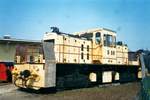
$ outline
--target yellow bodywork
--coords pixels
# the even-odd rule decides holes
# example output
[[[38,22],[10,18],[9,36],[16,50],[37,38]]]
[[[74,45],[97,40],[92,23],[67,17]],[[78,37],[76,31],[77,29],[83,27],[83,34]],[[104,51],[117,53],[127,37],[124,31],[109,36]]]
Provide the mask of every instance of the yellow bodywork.
[[[72,33],[75,35],[77,35],[81,38],[74,37],[67,35],[63,34],[59,34],[51,32],[52,33],[47,32],[44,36],[44,40],[54,40],[55,42],[54,47],[56,62],[59,63],[73,63],[82,64],[80,63],[92,64],[96,63],[100,64],[104,64],[123,65],[135,65],[139,64],[138,61],[128,61],[128,47],[125,45],[116,45],[115,42],[116,44],[115,38],[116,40],[116,33],[113,31],[101,28],[97,28],[95,29],[87,30],[87,31]],[[115,43],[109,46],[105,46],[105,44],[104,42],[106,37],[104,36],[106,35],[111,36],[113,40],[111,40]],[[81,36],[85,35],[89,33],[92,33],[91,41]],[[100,39],[100,43],[96,43],[96,33],[99,33],[97,32],[101,33]]]
[[[45,87],[45,82],[44,84],[45,80],[45,76],[44,78],[45,73],[44,75],[45,72],[43,68],[43,65],[45,64],[16,64],[14,70],[12,71],[13,79],[13,84],[14,82],[16,86],[26,88],[30,88],[39,89],[43,87]],[[23,81],[20,76],[20,72],[25,71],[23,70],[28,70],[32,73],[31,74],[28,78],[23,79],[26,80],[26,83],[22,82]]]

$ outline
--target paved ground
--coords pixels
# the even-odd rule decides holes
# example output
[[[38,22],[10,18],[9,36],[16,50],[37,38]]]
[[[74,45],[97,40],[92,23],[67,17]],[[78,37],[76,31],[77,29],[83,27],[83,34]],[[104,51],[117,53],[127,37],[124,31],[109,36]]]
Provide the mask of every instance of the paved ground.
[[[116,86],[102,87],[97,87],[84,89],[70,90],[59,92],[52,94],[40,94],[30,93],[22,91],[20,91],[17,89],[15,89],[10,92],[0,94],[0,100],[136,100],[136,95],[137,95],[140,88],[140,84],[138,83],[130,83],[121,85]]]
[[[0,83],[0,94],[8,93],[9,92],[13,91],[17,89],[18,88],[13,85],[14,84],[8,83]],[[1,99],[0,98],[0,100],[1,100]]]

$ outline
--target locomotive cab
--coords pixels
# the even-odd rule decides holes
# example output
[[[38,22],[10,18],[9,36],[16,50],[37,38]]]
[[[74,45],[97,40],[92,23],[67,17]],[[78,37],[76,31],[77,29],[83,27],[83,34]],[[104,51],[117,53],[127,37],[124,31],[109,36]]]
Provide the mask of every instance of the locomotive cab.
[[[116,32],[112,30],[104,28],[95,28],[97,29],[93,29],[82,32],[77,32],[73,34],[78,35],[80,36],[78,37],[85,38],[92,41],[91,43],[92,47],[92,63],[103,64],[116,64]]]
[[[104,29],[100,30],[100,32],[96,32],[95,35],[95,40],[92,40],[96,42],[93,42],[93,54],[95,55],[99,55],[94,57],[93,58],[93,62],[99,60],[100,64],[116,64],[116,33],[113,31],[107,29]],[[98,38],[100,38],[101,41],[99,42]]]

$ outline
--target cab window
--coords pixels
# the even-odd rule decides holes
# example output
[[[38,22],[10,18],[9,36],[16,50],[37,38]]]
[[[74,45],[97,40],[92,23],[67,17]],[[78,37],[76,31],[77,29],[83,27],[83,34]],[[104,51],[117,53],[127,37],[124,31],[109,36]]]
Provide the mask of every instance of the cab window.
[[[115,36],[110,35],[108,34],[104,34],[104,46],[109,46],[107,47],[114,46],[115,46],[116,42],[116,40]]]
[[[96,44],[100,44],[101,40],[101,33],[99,32],[98,31],[95,35],[95,40]]]

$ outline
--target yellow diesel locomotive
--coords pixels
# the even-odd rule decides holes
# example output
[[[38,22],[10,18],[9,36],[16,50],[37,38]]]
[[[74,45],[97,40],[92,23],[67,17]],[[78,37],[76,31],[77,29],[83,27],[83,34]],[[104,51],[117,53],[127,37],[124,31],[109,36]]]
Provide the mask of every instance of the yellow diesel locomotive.
[[[139,66],[138,56],[134,53],[129,53],[127,45],[120,42],[116,42],[116,32],[112,30],[104,28],[97,28],[84,31],[80,32],[76,32],[71,34],[61,33],[57,27],[51,27],[53,32],[45,32],[43,40],[39,43],[35,43],[26,45],[18,45],[16,48],[16,54],[15,67],[13,71],[13,82],[17,87],[34,89],[38,90],[42,88],[53,88],[60,89],[73,88],[88,87],[105,83],[124,82],[134,81],[141,77],[140,64]]]

